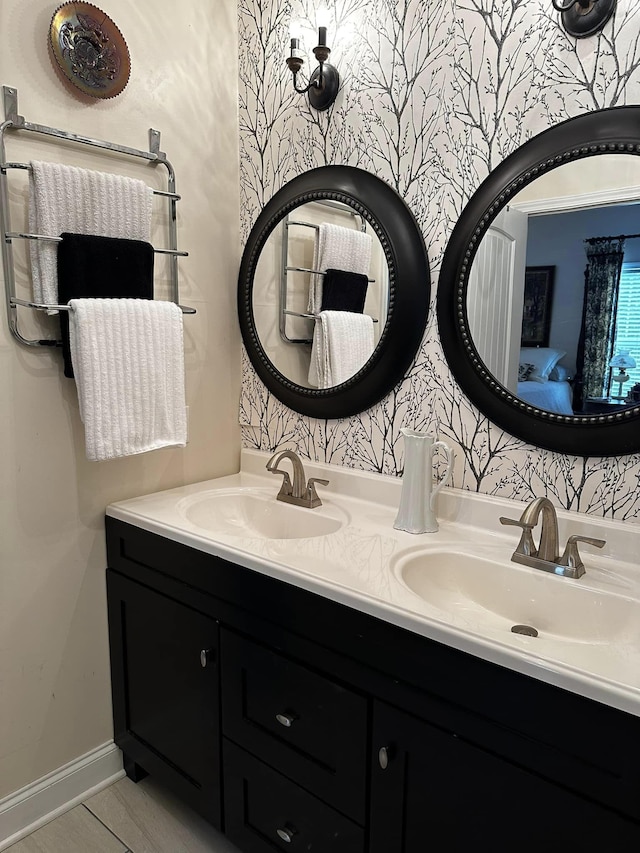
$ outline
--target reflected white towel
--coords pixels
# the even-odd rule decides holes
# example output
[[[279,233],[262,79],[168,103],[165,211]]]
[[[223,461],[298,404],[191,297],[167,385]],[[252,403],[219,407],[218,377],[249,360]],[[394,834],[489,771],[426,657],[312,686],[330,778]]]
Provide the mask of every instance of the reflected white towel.
[[[71,299],[69,320],[70,344],[81,418],[84,424],[87,459],[97,461],[131,455],[170,446],[185,446],[187,434],[185,399],[183,329],[181,309],[175,303],[142,299]]]
[[[324,311],[317,314],[311,352],[309,379],[310,384],[322,388],[329,388],[344,382],[361,369],[373,353],[374,342],[373,319],[367,315],[342,311]]]
[[[372,246],[371,236],[361,231],[321,222],[314,248],[313,269],[321,271],[333,269],[362,274],[369,275]],[[320,313],[322,302],[322,291],[323,275],[312,275],[308,306],[308,312],[315,314]]]
[[[106,173],[92,171],[55,163],[32,161],[29,180],[29,229],[33,233],[57,237],[64,232],[149,241],[150,237],[153,192],[143,181]],[[34,301],[50,304],[58,302],[57,273],[57,242],[33,240],[30,244],[33,290]]]

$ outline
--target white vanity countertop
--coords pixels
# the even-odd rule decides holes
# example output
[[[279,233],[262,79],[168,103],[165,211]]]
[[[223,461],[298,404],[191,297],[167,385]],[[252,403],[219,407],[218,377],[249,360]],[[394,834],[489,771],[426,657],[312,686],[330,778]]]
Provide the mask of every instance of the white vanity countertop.
[[[629,624],[616,624],[613,637],[605,634],[583,641],[545,633],[542,626],[538,637],[523,636],[490,624],[480,629],[476,620],[465,615],[464,607],[445,612],[411,591],[400,578],[398,569],[406,555],[421,548],[467,553],[507,565],[518,541],[518,529],[501,526],[499,516],[519,517],[526,504],[445,487],[438,497],[439,533],[414,535],[393,529],[401,492],[401,479],[304,461],[306,476],[329,478],[329,487],[317,486],[323,505],[313,510],[290,507],[298,513],[319,513],[330,519],[348,516],[348,522],[335,532],[306,539],[272,539],[209,531],[187,519],[184,509],[204,496],[258,489],[275,498],[282,481],[264,470],[270,454],[245,450],[242,454],[242,471],[233,475],[115,503],[107,507],[107,515],[261,573],[269,575],[470,654],[640,716],[640,527],[558,510],[559,537],[562,548],[569,534],[580,534],[607,540],[602,552],[583,545],[581,553],[587,572],[580,580],[556,577],[532,568],[542,585],[559,584],[564,596],[566,585],[579,585],[597,592],[601,590],[631,599]]]

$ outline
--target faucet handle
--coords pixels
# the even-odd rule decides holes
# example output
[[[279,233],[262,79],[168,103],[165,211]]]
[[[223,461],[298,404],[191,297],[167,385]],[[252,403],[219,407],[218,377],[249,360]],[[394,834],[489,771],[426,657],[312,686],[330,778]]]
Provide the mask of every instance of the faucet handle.
[[[290,477],[288,472],[284,470],[274,467],[270,467],[267,464],[267,469],[270,473],[279,474],[283,476],[283,480],[279,495],[292,495],[293,489]]]
[[[505,517],[500,517],[499,520],[503,525],[520,527],[526,529],[533,530],[534,525],[530,523],[524,522],[522,520]]]
[[[312,508],[321,505],[321,501],[315,489],[315,484],[318,483],[324,486],[329,486],[329,480],[318,478],[309,478],[307,485],[306,500],[309,500],[308,506]]]
[[[534,525],[523,521],[506,517],[499,517],[501,524],[509,526],[515,526],[522,529],[521,537],[515,552],[529,556],[534,556],[538,553],[533,539],[532,532]]]
[[[577,535],[573,535],[568,538],[564,553],[559,561],[559,565],[577,569],[582,569],[584,565],[579,554],[577,542],[583,542],[601,548],[606,544],[606,540]]]

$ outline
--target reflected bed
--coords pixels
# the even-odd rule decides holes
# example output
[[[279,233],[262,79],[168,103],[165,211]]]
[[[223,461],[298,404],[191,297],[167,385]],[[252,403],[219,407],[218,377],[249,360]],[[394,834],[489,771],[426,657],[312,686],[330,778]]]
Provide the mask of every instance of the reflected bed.
[[[566,381],[550,381],[544,382],[526,381],[517,383],[517,396],[522,400],[542,410],[568,415],[573,415],[572,400],[572,389],[570,383]]]

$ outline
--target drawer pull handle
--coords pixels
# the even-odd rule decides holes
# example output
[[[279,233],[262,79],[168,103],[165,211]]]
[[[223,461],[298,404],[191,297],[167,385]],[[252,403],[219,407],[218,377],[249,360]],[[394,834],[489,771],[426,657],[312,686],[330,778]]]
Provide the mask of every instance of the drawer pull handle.
[[[389,750],[384,746],[379,749],[378,758],[379,764],[382,770],[386,770],[388,766],[390,756],[389,755]]]
[[[214,656],[211,649],[202,649],[200,652],[200,663],[202,668],[206,668],[208,664],[214,660]]]
[[[287,825],[285,828],[277,829],[277,834],[279,838],[287,843],[291,843],[297,831],[293,828]]]
[[[276,720],[282,725],[286,727],[291,727],[293,723],[297,718],[296,716],[289,713],[283,713],[285,714],[277,713],[276,716]]]

